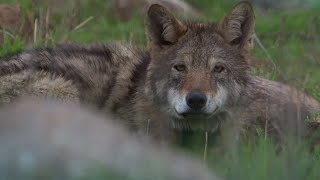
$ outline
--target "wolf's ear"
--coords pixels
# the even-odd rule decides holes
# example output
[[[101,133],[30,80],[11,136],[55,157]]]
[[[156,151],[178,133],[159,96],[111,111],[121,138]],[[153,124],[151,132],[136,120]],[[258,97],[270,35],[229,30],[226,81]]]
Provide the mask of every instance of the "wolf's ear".
[[[220,24],[221,32],[226,40],[227,41],[233,46],[240,49],[242,53],[242,55],[246,56],[250,56],[250,52],[253,47],[253,38],[255,30],[255,19],[254,12],[252,6],[249,2],[245,1],[238,3],[229,14],[223,20]]]
[[[148,41],[154,44],[159,46],[166,45],[170,45],[176,43],[179,39],[181,37],[186,33],[187,29],[187,27],[181,22],[174,17],[167,9],[162,6],[157,4],[152,4],[149,8],[145,18],[145,22],[146,32],[148,39]]]

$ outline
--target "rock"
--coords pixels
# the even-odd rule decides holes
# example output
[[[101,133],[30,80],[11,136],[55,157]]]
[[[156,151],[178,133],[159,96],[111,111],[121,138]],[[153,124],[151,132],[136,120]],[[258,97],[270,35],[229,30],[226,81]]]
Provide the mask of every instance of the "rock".
[[[148,143],[146,139],[141,139],[132,135],[119,125],[119,121],[99,115],[96,112],[87,110],[86,108],[54,102],[44,102],[25,100],[24,101],[11,105],[0,110],[1,121],[0,130],[0,175],[9,179],[25,179],[37,177],[40,179],[69,179],[85,177],[90,177],[90,171],[97,167],[104,172],[108,172],[112,175],[117,174],[118,179],[155,179],[200,180],[214,180],[218,179],[215,175],[204,166],[199,160],[181,152],[165,147]],[[96,174],[91,174],[92,177],[96,177]]]

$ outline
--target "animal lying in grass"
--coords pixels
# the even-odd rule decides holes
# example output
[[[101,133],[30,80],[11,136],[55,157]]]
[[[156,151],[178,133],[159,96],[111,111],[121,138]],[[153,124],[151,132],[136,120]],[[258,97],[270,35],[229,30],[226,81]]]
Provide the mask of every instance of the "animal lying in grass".
[[[241,129],[262,120],[273,129],[270,133],[280,140],[284,139],[288,134],[303,135],[306,117],[320,110],[320,103],[311,98],[304,93],[283,84],[254,76],[249,71],[247,60],[253,47],[253,37],[255,26],[255,20],[252,6],[247,2],[241,2],[232,9],[230,13],[219,22],[214,24],[206,24],[199,22],[184,22],[177,19],[170,12],[160,5],[151,5],[145,17],[145,25],[148,42],[148,50],[143,50],[131,45],[118,43],[85,47],[74,45],[68,45],[45,49],[32,50],[0,59],[0,102],[4,104],[14,101],[18,97],[25,95],[43,98],[49,97],[61,100],[92,105],[109,114],[121,119],[120,123],[124,124],[131,130],[136,133],[150,136],[163,142],[174,143],[179,135],[183,132],[190,132],[201,131],[211,133],[220,132],[220,141],[228,146],[236,144],[239,140]]]
[[[108,179],[161,179],[192,180],[196,179],[205,180],[214,180],[219,179],[204,166],[202,162],[183,153],[149,143],[131,135],[120,126],[108,118],[109,121],[82,107],[72,105],[68,105],[50,101],[40,101],[22,100],[0,110],[1,119],[0,134],[0,170],[1,176],[7,179],[94,179],[103,176]]]

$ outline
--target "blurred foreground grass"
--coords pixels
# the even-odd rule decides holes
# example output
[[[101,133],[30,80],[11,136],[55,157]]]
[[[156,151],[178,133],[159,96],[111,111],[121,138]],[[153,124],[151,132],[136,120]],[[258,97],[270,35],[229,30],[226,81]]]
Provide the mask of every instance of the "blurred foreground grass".
[[[320,7],[301,7],[289,10],[278,10],[262,11],[256,8],[256,32],[267,52],[263,51],[257,44],[254,53],[255,61],[264,64],[253,70],[257,75],[287,83],[305,91],[320,101]],[[256,147],[251,144],[244,145],[239,152],[222,157],[218,154],[209,156],[209,163],[217,173],[228,179],[291,179],[320,179],[320,156],[318,152],[310,153],[308,146],[304,143],[289,146],[279,153],[272,144],[262,138]],[[116,20],[111,12],[109,7],[105,0],[90,1],[86,0],[80,0],[76,11],[73,11],[73,1],[67,1],[52,13],[50,21],[50,45],[67,41],[83,44],[96,43],[105,43],[116,40],[132,41],[142,46],[146,43],[141,15],[137,13],[130,21],[123,23]],[[214,0],[188,0],[205,14],[203,21],[212,22],[221,19],[234,5],[236,1]],[[0,56],[4,56],[21,50],[44,45],[44,40],[40,38],[37,42],[30,44],[23,42],[22,38],[5,35],[4,43],[0,50]],[[46,13],[47,6],[32,7],[31,1],[21,1],[24,15],[31,12],[38,16]],[[107,177],[102,169],[102,173],[90,174],[88,179],[103,179]],[[92,20],[75,31],[74,27],[92,16]],[[19,0],[1,0],[1,3],[17,3]],[[67,17],[75,16],[71,23]],[[202,151],[204,146],[199,145],[198,151]],[[70,29],[70,23],[75,24]]]

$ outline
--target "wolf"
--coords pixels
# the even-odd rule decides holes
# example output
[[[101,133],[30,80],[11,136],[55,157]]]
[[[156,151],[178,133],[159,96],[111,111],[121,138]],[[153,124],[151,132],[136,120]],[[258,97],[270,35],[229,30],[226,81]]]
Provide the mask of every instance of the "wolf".
[[[84,177],[96,177],[97,173],[101,171],[108,177],[112,176],[112,179],[164,179],[187,180],[199,179],[202,180],[216,180],[220,179],[212,171],[205,167],[201,161],[189,154],[185,153],[166,147],[159,146],[141,139],[134,137],[112,119],[87,108],[79,105],[62,104],[53,100],[37,101],[25,98],[0,109],[1,122],[0,133],[0,171],[2,176],[8,179],[76,179]]]
[[[244,1],[238,3],[229,14],[217,23],[209,24],[181,21],[165,8],[157,4],[151,5],[146,13],[145,20],[145,28],[148,41],[147,49],[140,49],[131,44],[115,43],[85,47],[74,45],[65,45],[44,49],[31,50],[3,58],[0,62],[0,104],[10,103],[21,96],[28,95],[37,98],[54,98],[66,102],[75,102],[94,106],[104,112],[120,119],[129,129],[138,134],[150,136],[162,142],[175,142],[178,137],[186,132],[206,132],[210,134],[218,133],[221,141],[231,145],[239,142],[242,129],[262,122],[264,129],[277,139],[284,139],[288,134],[301,135],[305,133],[306,118],[316,112],[320,111],[320,103],[304,93],[289,86],[255,76],[250,73],[248,62],[253,45],[253,37],[255,30],[255,19],[252,7],[249,2]]]

